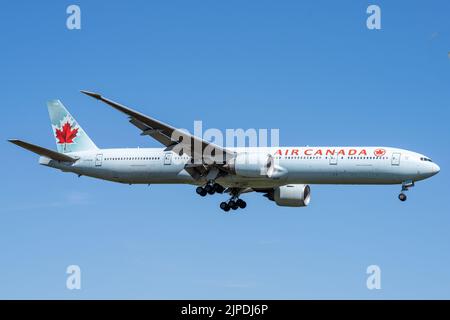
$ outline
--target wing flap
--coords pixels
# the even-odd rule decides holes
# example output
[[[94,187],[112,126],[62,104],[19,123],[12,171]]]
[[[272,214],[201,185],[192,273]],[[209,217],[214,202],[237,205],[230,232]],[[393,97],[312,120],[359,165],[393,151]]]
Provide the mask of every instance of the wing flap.
[[[162,130],[153,128],[138,120],[134,118],[130,118],[129,122],[137,127],[142,131],[141,135],[146,135],[150,136],[162,144],[166,146],[170,146],[177,142],[173,140],[165,134],[164,134]]]

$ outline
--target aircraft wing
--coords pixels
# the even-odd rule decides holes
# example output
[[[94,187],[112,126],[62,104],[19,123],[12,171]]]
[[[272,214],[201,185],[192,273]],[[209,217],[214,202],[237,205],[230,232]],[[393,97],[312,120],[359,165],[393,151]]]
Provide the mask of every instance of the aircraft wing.
[[[212,164],[224,164],[230,158],[234,156],[234,152],[225,149],[212,143],[180,130],[125,106],[108,99],[99,94],[82,90],[81,92],[105,103],[128,116],[130,122],[142,131],[141,135],[147,135],[162,143],[167,149],[181,154],[185,153],[191,156],[195,164],[201,164],[205,163]]]

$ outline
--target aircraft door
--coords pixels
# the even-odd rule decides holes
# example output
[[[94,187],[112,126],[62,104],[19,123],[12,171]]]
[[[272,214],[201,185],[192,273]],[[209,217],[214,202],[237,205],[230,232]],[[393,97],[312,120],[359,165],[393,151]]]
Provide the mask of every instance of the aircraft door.
[[[393,153],[392,156],[391,164],[396,166],[400,165],[400,161],[401,155],[400,153]]]
[[[337,155],[330,155],[329,160],[329,164],[332,165],[337,165],[338,157]]]
[[[164,165],[170,165],[171,163],[172,158],[172,154],[171,152],[167,152],[166,154],[165,152],[164,159]]]
[[[103,155],[101,154],[97,154],[95,160],[95,166],[98,167],[102,165],[102,163]]]

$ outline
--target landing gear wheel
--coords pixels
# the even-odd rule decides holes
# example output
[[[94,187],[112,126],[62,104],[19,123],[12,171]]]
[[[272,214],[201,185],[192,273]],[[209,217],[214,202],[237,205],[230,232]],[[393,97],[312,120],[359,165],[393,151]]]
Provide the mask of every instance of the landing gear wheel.
[[[207,192],[204,188],[200,187],[197,187],[196,189],[196,193],[203,197],[206,196]]]
[[[398,197],[399,197],[400,201],[402,201],[402,202],[407,200],[407,196],[403,193],[400,193]]]
[[[209,184],[207,184],[204,188],[204,189],[207,193],[211,195],[215,193],[215,190],[213,186]]]
[[[239,208],[244,209],[246,206],[247,205],[245,201],[241,199],[238,199],[236,202],[236,204]]]
[[[220,204],[220,208],[226,212],[228,212],[230,209],[229,205],[225,202],[223,202]]]
[[[213,187],[214,187],[215,192],[219,193],[223,193],[225,189],[225,188],[220,185],[221,184],[214,183]]]
[[[234,207],[236,206],[237,208],[236,203],[234,200],[230,200],[228,203],[228,206],[234,210],[235,210]]]

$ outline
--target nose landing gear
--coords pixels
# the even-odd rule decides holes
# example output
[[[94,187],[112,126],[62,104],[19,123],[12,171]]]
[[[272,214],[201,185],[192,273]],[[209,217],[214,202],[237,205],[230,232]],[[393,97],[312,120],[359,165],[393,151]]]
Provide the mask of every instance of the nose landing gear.
[[[400,201],[404,202],[405,201],[407,200],[407,197],[405,193],[403,193],[409,190],[409,188],[410,188],[414,186],[414,182],[411,180],[406,181],[402,182],[402,187],[401,192],[398,197]]]

